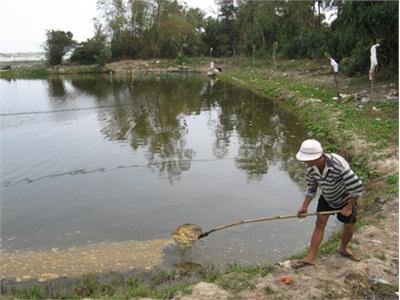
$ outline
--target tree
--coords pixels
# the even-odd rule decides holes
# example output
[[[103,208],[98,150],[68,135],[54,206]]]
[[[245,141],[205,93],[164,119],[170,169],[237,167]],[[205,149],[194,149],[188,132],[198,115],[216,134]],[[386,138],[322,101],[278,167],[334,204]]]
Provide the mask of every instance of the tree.
[[[236,55],[238,51],[239,37],[238,25],[237,18],[237,14],[238,8],[234,4],[234,0],[219,0],[218,4],[220,8],[220,12],[219,16],[220,20],[220,24],[219,37],[220,43],[219,47],[223,49],[219,50],[226,55]]]
[[[97,0],[103,26],[107,35],[106,39],[111,48],[113,59],[130,58],[144,58],[206,55],[221,56],[232,56],[238,54],[256,57],[268,57],[272,55],[274,42],[278,45],[278,56],[285,58],[321,58],[326,51],[339,60],[343,59],[341,66],[348,66],[349,74],[365,71],[368,66],[370,45],[381,42],[379,50],[380,66],[395,71],[398,63],[398,30],[393,30],[398,22],[398,1],[355,1],[333,0],[282,1],[236,0],[216,0],[219,12],[217,18],[209,17],[205,20],[204,13],[197,9],[190,8],[181,0]],[[324,13],[337,11],[337,19],[330,24],[324,22]],[[93,39],[84,44],[87,51],[97,47]]]
[[[73,48],[76,42],[72,39],[73,35],[70,31],[66,32],[58,30],[49,30],[46,32],[47,38],[45,45],[46,56],[47,60],[50,65],[56,65],[61,64],[63,56],[69,51]]]
[[[238,15],[240,42],[241,53],[247,55],[253,55],[253,49],[263,56],[267,53],[271,53],[273,43],[277,41],[277,37],[279,26],[278,17],[275,12],[276,6],[275,2],[259,1],[250,1],[243,3],[239,8]]]
[[[126,57],[133,56],[137,53],[134,48],[133,35],[128,30],[128,17],[127,12],[128,10],[125,1],[121,0],[98,0],[97,5],[99,10],[102,14],[99,19],[99,22],[104,21],[104,28],[105,28],[110,41],[111,50],[113,59],[120,59]]]
[[[189,9],[187,10],[177,2],[173,1],[174,2],[164,2],[164,6],[162,10],[160,18],[159,37],[158,43],[161,56],[171,58],[183,55],[191,55],[198,54],[198,50],[200,47],[201,40],[199,37],[199,31],[198,31],[201,21],[202,15],[196,10]]]
[[[345,72],[349,75],[353,75],[357,73],[366,73],[369,67],[370,47],[376,43],[382,44],[378,51],[380,67],[395,73],[398,73],[398,7],[399,3],[396,1],[378,1],[358,2],[346,1],[342,5],[340,14],[332,24],[332,32],[330,41],[330,53],[342,61],[342,65]]]
[[[188,8],[179,1],[167,0],[98,0],[98,8],[101,13],[100,20],[106,29],[107,37],[110,42],[113,59],[130,58],[171,57],[172,58],[181,55],[200,55],[204,48],[201,36],[201,30],[204,20],[204,15],[200,10],[196,9]]]
[[[215,19],[211,17],[208,17],[205,22],[204,32],[203,36],[203,40],[205,44],[209,51],[208,55],[215,56],[219,56],[223,54],[221,53],[220,53],[218,48],[219,44],[218,36],[219,30],[219,22]]]
[[[242,54],[249,55],[255,55],[256,53],[262,56],[271,56],[273,45],[276,41],[284,51],[281,53],[290,58],[299,57],[309,57],[315,45],[314,40],[320,35],[305,34],[310,31],[315,31],[318,27],[318,17],[314,12],[314,6],[312,1],[261,1],[250,0],[242,2],[237,11],[237,15],[239,26],[239,43]]]
[[[89,39],[88,38],[86,42],[82,42],[73,52],[70,58],[71,62],[77,62],[81,64],[104,64],[111,60],[111,50],[106,45],[106,39],[105,35],[101,32],[101,26],[96,28],[96,33],[94,37]]]
[[[185,19],[189,23],[190,29],[186,34],[183,49],[185,55],[201,55],[208,52],[204,44],[202,39],[205,23],[204,19],[205,13],[200,10],[201,9],[195,8],[189,8],[184,11]]]

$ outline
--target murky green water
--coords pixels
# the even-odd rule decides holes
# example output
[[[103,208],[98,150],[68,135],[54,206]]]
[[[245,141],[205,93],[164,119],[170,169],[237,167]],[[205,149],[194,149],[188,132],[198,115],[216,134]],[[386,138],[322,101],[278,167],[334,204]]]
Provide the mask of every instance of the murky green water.
[[[295,214],[303,199],[303,165],[295,160],[295,154],[301,142],[307,136],[302,125],[269,102],[248,91],[222,82],[194,76],[176,77],[138,80],[112,80],[108,77],[77,77],[49,80],[0,80],[1,103],[1,218],[2,248],[7,251],[45,251],[89,244],[166,239],[177,226],[188,222],[200,225],[204,230],[243,219],[289,214]],[[163,260],[166,265],[188,259],[209,263],[257,263],[279,258],[301,249],[308,242],[314,219],[273,221],[237,227],[212,234],[198,243],[191,253],[180,253],[172,245],[163,250]]]

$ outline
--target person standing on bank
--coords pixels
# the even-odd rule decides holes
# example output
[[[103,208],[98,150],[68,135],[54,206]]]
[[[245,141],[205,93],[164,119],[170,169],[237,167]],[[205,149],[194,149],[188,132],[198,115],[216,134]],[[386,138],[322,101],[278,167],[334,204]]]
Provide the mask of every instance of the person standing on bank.
[[[307,192],[303,203],[296,214],[301,218],[306,214],[310,203],[317,193],[318,186],[320,187],[321,193],[318,201],[317,212],[324,211],[342,210],[337,215],[337,219],[344,225],[339,248],[335,251],[341,255],[354,261],[360,261],[347,247],[352,238],[353,234],[353,226],[357,219],[357,201],[363,193],[363,187],[361,181],[351,169],[348,163],[342,156],[332,153],[330,154],[324,153],[321,145],[317,140],[309,139],[303,142],[296,156],[297,159],[304,162],[307,166],[306,180],[307,184]],[[302,267],[311,266],[315,264],[318,249],[323,239],[325,227],[330,215],[317,215],[316,224],[311,239],[309,252],[303,259],[294,261],[292,267],[297,269]]]

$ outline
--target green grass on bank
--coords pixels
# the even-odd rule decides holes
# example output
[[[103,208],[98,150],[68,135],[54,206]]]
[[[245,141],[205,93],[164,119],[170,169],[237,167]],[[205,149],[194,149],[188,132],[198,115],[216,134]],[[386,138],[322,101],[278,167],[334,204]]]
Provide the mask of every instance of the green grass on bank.
[[[75,74],[92,74],[99,73],[103,72],[102,67],[95,65],[90,65],[86,66],[82,65],[77,66],[71,65],[62,66],[58,66],[50,68],[44,63],[26,63],[14,66],[12,70],[0,70],[0,79],[8,79],[6,80],[15,79],[44,79],[54,75]]]
[[[223,270],[217,270],[213,268],[196,268],[192,271],[184,270],[175,270],[171,271],[159,270],[155,270],[140,274],[127,276],[123,276],[119,273],[113,272],[108,275],[106,279],[95,274],[88,274],[77,279],[68,282],[56,281],[45,283],[38,283],[25,288],[5,286],[2,287],[2,294],[12,299],[70,299],[93,298],[120,299],[129,299],[137,297],[149,297],[159,299],[170,299],[178,292],[185,294],[190,294],[192,285],[197,282],[202,281],[217,283],[223,288],[235,293],[245,289],[254,288],[251,280],[257,276],[265,276],[274,270],[273,266],[269,265],[249,267],[236,265],[232,265]]]
[[[48,69],[43,65],[36,64],[28,67],[22,67],[10,70],[2,70],[0,73],[0,78],[4,79],[23,78],[21,79],[40,78],[45,78],[50,75],[50,73]]]
[[[78,299],[87,298],[128,299],[138,297],[148,297],[160,299],[170,299],[176,292],[180,291],[187,294],[191,293],[190,285],[194,282],[185,280],[175,281],[170,278],[176,273],[168,273],[164,271],[159,271],[145,276],[132,275],[125,278],[120,273],[113,273],[109,275],[107,279],[102,278],[94,273],[85,275],[70,282],[56,281],[45,283],[38,283],[28,287],[2,287],[2,294],[12,299]]]
[[[352,139],[355,134],[370,142],[372,146],[368,155],[381,148],[389,145],[398,146],[398,101],[387,102],[379,101],[371,101],[360,108],[351,101],[340,103],[332,99],[336,94],[335,90],[329,87],[313,86],[297,82],[295,78],[279,77],[265,78],[261,68],[238,68],[223,74],[221,78],[226,81],[244,86],[263,96],[274,99],[285,98],[278,103],[305,123],[307,128],[312,132],[314,137],[323,141],[327,151],[334,151],[351,152],[348,141]],[[297,105],[297,100],[310,98],[319,99],[323,102],[316,104],[312,103],[301,106]]]

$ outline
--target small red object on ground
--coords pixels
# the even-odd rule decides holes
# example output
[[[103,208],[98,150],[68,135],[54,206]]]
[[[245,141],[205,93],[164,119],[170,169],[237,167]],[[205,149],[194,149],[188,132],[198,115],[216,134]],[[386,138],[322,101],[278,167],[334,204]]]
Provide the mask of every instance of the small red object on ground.
[[[293,277],[290,275],[286,275],[281,277],[280,276],[280,281],[283,283],[287,285],[291,283],[293,281]]]

